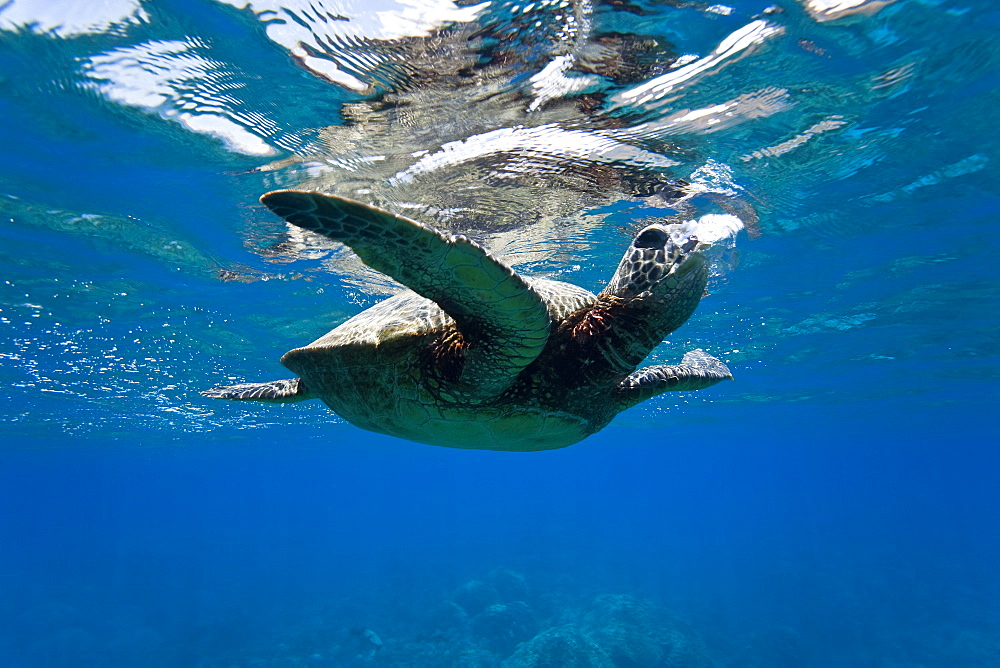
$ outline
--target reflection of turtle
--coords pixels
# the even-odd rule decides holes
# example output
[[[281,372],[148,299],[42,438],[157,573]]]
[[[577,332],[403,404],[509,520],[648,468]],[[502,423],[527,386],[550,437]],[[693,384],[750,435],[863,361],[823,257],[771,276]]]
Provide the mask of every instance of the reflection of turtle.
[[[523,277],[463,236],[447,236],[419,223],[352,200],[290,189],[264,194],[262,202],[289,222],[349,245],[365,263],[408,286],[410,290],[375,305],[307,346],[290,351],[280,361],[299,376],[295,379],[213,388],[205,396],[228,399],[289,402],[318,397],[345,419],[363,428],[421,442],[452,447],[524,451],[565,447],[601,429],[620,411],[667,390],[697,390],[732,377],[723,363],[699,350],[688,352],[679,366],[636,368],[661,339],[686,321],[703,295],[707,279],[707,261],[696,250],[699,242],[676,226],[650,225],[637,234],[609,285],[597,296],[567,283]]]

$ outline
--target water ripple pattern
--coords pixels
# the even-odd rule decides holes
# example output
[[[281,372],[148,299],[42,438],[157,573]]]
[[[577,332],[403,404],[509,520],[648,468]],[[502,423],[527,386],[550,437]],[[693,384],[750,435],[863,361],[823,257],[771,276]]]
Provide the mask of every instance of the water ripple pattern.
[[[0,259],[3,263],[1,379],[22,397],[3,419],[27,432],[117,433],[125,415],[173,435],[234,425],[265,428],[285,422],[280,412],[202,403],[195,395],[207,375],[236,382],[263,373],[278,377],[280,353],[320,334],[399,287],[364,267],[343,247],[287,225],[256,205],[260,193],[277,188],[307,188],[359,199],[474,238],[522,271],[599,289],[634,231],[654,219],[688,227],[710,246],[710,295],[678,339],[649,361],[668,364],[673,347],[717,350],[738,376],[755,379],[728,387],[726,397],[669,397],[637,412],[639,425],[674,401],[684,416],[713,402],[849,401],[880,396],[932,396],[943,383],[988,383],[992,377],[982,363],[997,350],[996,328],[981,306],[996,300],[996,287],[982,268],[992,261],[997,190],[1000,56],[989,4],[866,0],[708,3],[580,0],[376,0],[179,0],[175,2],[10,0],[0,4],[0,146]],[[317,409],[308,420],[331,427],[337,421]],[[871,376],[862,389],[851,385],[858,369]],[[924,374],[925,359],[942,363]]]
[[[378,69],[389,63],[401,64],[401,55],[378,46],[407,38],[425,37],[447,24],[473,21],[489,3],[461,6],[451,0],[413,0],[409,2],[378,4],[345,1],[327,2],[284,0],[258,0],[249,3],[238,0],[220,0],[237,7],[251,9],[266,26],[267,37],[286,49],[292,58],[306,69],[331,82],[360,93],[370,93],[375,89]]]
[[[135,107],[178,122],[190,131],[216,136],[231,150],[248,155],[267,156],[277,152],[263,139],[277,130],[275,124],[260,114],[240,113],[238,94],[243,85],[239,77],[222,63],[208,59],[199,54],[205,44],[190,40],[154,41],[90,56],[83,64],[82,70],[87,79],[80,85],[91,89],[120,104]]]

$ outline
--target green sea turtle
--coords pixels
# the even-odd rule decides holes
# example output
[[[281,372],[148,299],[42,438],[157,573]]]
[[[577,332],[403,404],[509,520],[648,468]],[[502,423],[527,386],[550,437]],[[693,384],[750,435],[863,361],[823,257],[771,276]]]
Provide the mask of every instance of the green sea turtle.
[[[307,346],[287,352],[281,360],[298,378],[213,388],[202,394],[223,399],[288,402],[319,398],[344,419],[362,428],[433,445],[492,450],[531,451],[566,447],[605,427],[619,411],[668,390],[698,390],[732,377],[726,365],[701,350],[688,351],[680,365],[637,368],[651,350],[690,317],[705,291],[708,262],[698,250],[700,242],[678,225],[651,224],[636,235],[608,286],[597,296],[575,285],[550,280],[524,277],[464,236],[446,235],[426,225],[356,201],[312,192],[281,190],[265,194],[260,201],[290,223],[346,244],[368,265],[410,288],[355,316]]]

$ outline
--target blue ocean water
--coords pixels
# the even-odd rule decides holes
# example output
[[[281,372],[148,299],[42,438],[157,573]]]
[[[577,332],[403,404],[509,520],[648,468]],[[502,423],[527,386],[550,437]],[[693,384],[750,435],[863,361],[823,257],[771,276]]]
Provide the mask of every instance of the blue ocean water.
[[[997,666],[1000,660],[997,251],[1000,13],[989,0],[694,2],[391,3],[123,0],[93,4],[15,0],[0,5],[0,379],[9,392],[0,420],[0,664],[7,666]],[[721,243],[699,311],[649,359],[664,364],[699,346],[726,361],[736,379],[693,394],[664,395],[623,413],[608,428],[567,449],[532,453],[456,450],[417,444],[357,429],[316,402],[280,406],[221,403],[197,394],[213,384],[287,377],[276,360],[385,296],[385,287],[338,249],[299,237],[256,202],[262,192],[283,186],[349,192],[445,226],[496,217],[486,239],[523,269],[600,290],[641,221],[671,205],[607,172],[609,165],[700,189],[703,211],[738,218],[745,230]],[[620,164],[571,142],[594,137],[647,151]],[[486,150],[513,128],[522,142],[491,155]]]

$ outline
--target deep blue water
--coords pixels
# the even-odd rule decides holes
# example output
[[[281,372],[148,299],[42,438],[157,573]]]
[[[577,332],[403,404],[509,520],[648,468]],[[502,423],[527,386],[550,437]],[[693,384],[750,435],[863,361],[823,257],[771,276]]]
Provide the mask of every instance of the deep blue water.
[[[17,0],[0,6],[0,379],[9,392],[0,417],[0,666],[855,666],[1000,666],[1000,538],[997,261],[1000,14],[989,0],[903,0],[838,17],[808,12],[806,2],[703,4],[539,4],[537,22],[518,23],[516,2],[473,9],[439,1],[402,13],[404,5],[235,3],[192,0],[84,4]],[[495,127],[532,126],[542,112],[555,127],[610,135],[674,160],[671,174],[734,200],[747,229],[715,256],[709,292],[693,318],[649,358],[664,364],[699,346],[727,361],[736,380],[684,396],[664,395],[620,415],[607,429],[567,449],[532,453],[454,451],[360,431],[315,402],[283,406],[216,403],[197,394],[215,383],[285,377],[277,359],[382,297],[341,253],[295,238],[256,199],[275,187],[364,187],[385,206],[449,205],[467,164],[447,165],[409,185],[389,178],[452,141],[474,144]],[[565,206],[550,227],[512,227],[522,266],[599,291],[651,204],[640,195],[599,203],[542,181]],[[529,114],[531,78],[561,54],[586,54],[587,35],[569,44],[554,27],[573,11],[593,32],[655,36],[660,59],[632,81],[603,79],[584,114],[549,101]],[[512,63],[497,76],[499,108],[524,114],[509,122],[482,100],[452,108],[451,46],[482,29],[481,66]],[[680,70],[700,61],[706,69],[644,103],[615,107],[622,92]],[[753,21],[772,32],[717,62],[701,61]],[[386,95],[408,99],[387,117],[350,107]],[[576,650],[559,653],[549,638],[577,639]],[[381,649],[350,631],[365,627],[379,634]],[[546,157],[531,154],[526,170],[545,174]],[[627,63],[639,47],[625,41],[618,58]]]

